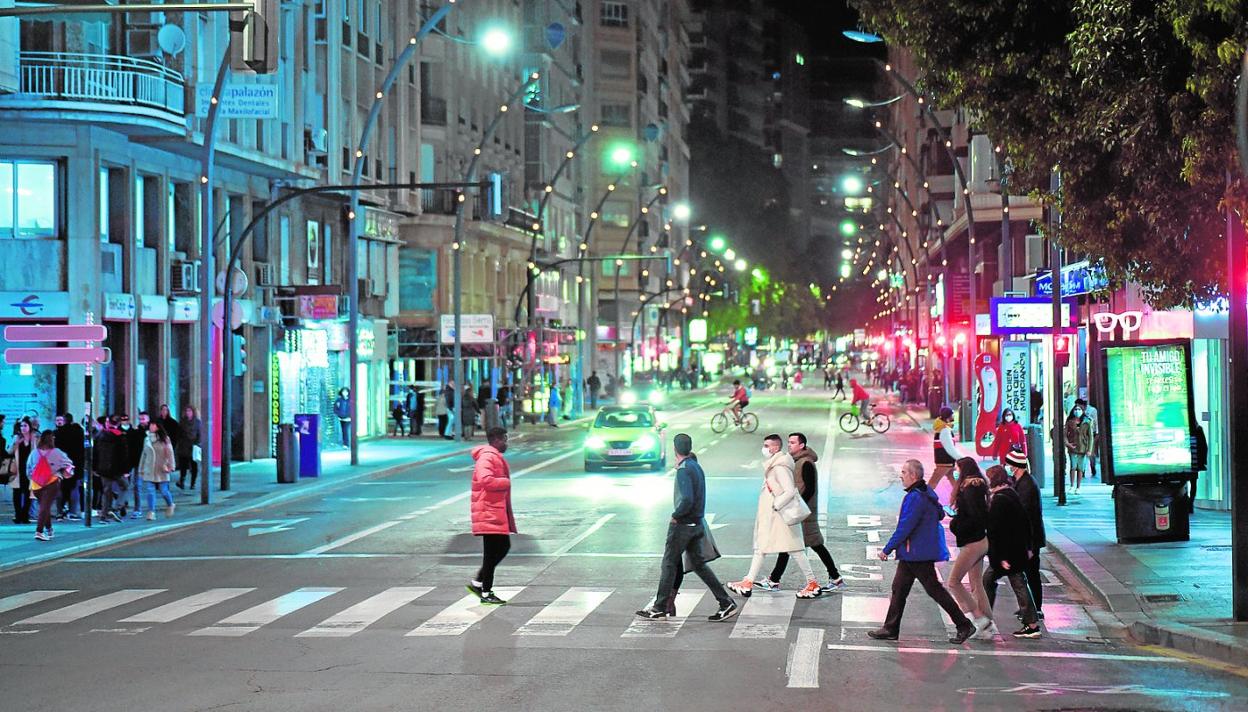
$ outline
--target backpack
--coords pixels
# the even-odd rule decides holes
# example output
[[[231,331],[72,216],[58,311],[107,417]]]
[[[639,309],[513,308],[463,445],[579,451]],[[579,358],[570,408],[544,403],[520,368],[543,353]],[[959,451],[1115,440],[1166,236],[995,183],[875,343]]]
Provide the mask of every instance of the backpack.
[[[55,482],[57,478],[50,465],[46,456],[40,455],[34,469],[29,476],[30,481],[41,488],[45,487]]]

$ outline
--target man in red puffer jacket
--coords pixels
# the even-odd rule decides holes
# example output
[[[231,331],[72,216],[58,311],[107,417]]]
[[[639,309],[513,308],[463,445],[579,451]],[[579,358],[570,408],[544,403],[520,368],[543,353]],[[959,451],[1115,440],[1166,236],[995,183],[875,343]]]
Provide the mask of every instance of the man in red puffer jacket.
[[[516,533],[516,526],[511,504],[510,469],[503,456],[507,448],[508,434],[504,428],[494,427],[486,431],[487,444],[473,449],[471,455],[475,461],[471,489],[471,513],[472,533],[483,538],[483,563],[477,577],[467,585],[468,590],[479,597],[483,604],[500,605],[507,603],[492,592],[495,568],[507,554],[510,548],[510,535]]]

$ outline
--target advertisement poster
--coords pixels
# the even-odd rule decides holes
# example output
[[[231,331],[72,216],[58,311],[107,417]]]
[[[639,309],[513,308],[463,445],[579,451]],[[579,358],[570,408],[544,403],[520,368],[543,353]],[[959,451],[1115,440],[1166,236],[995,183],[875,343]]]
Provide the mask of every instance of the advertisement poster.
[[[975,424],[975,440],[976,452],[981,456],[989,456],[993,454],[993,443],[998,414],[1001,404],[1001,378],[999,357],[990,351],[983,351],[976,356],[973,367],[978,389],[981,396]]]
[[[1115,478],[1152,477],[1190,473],[1193,469],[1192,434],[1193,409],[1189,344],[1185,340],[1112,346],[1102,348],[1107,412],[1106,417],[1110,474]]]
[[[1002,343],[1002,407],[1012,410],[1016,417],[1016,422],[1030,423],[1032,416],[1030,412],[1030,343],[1014,341]]]

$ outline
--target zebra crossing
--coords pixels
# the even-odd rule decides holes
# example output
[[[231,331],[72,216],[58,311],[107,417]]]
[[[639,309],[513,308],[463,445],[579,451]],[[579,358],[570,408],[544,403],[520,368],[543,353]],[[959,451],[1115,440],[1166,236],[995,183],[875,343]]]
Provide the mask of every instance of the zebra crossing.
[[[628,639],[672,639],[695,628],[702,634],[738,641],[786,641],[794,628],[839,628],[842,638],[849,632],[878,626],[888,606],[888,595],[849,592],[799,602],[791,592],[761,593],[737,602],[742,611],[726,624],[688,623],[689,619],[711,614],[717,605],[704,589],[679,592],[676,602],[677,616],[664,620],[643,620],[631,613],[654,602],[648,591],[594,586],[564,588],[544,586],[497,587],[496,592],[513,605],[502,607],[484,605],[457,586],[399,586],[382,589],[308,586],[284,591],[247,587],[222,587],[186,593],[157,588],[91,592],[72,590],[32,590],[0,596],[0,634],[36,634],[68,629],[73,624],[149,624],[144,628],[97,628],[95,632],[135,633],[165,629],[174,634],[208,638],[239,638],[267,630],[302,638],[350,638],[371,629],[393,629],[400,625],[413,625],[404,632],[405,637],[447,638],[481,631],[485,621],[499,619],[490,631],[522,638],[567,638],[584,629]],[[1097,635],[1097,627],[1081,606],[1070,604],[1046,605],[1048,636],[1084,641]],[[951,627],[949,621],[933,606],[912,605],[903,627],[906,635],[940,637]]]

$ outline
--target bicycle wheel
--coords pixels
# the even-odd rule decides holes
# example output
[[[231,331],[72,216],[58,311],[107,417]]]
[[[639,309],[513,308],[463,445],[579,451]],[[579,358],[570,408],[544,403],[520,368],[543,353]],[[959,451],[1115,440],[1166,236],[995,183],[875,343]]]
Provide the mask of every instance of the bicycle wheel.
[[[859,428],[859,420],[856,414],[852,412],[845,412],[840,418],[838,422],[841,429],[847,433],[853,433]]]
[[[882,434],[888,431],[891,426],[891,419],[886,414],[877,414],[872,417],[870,422],[872,429],[876,432]]]
[[[747,433],[753,433],[758,427],[759,422],[757,416],[753,413],[746,413],[742,416],[740,428]]]
[[[723,413],[717,413],[711,419],[711,427],[714,433],[722,433],[728,428],[728,417]]]

